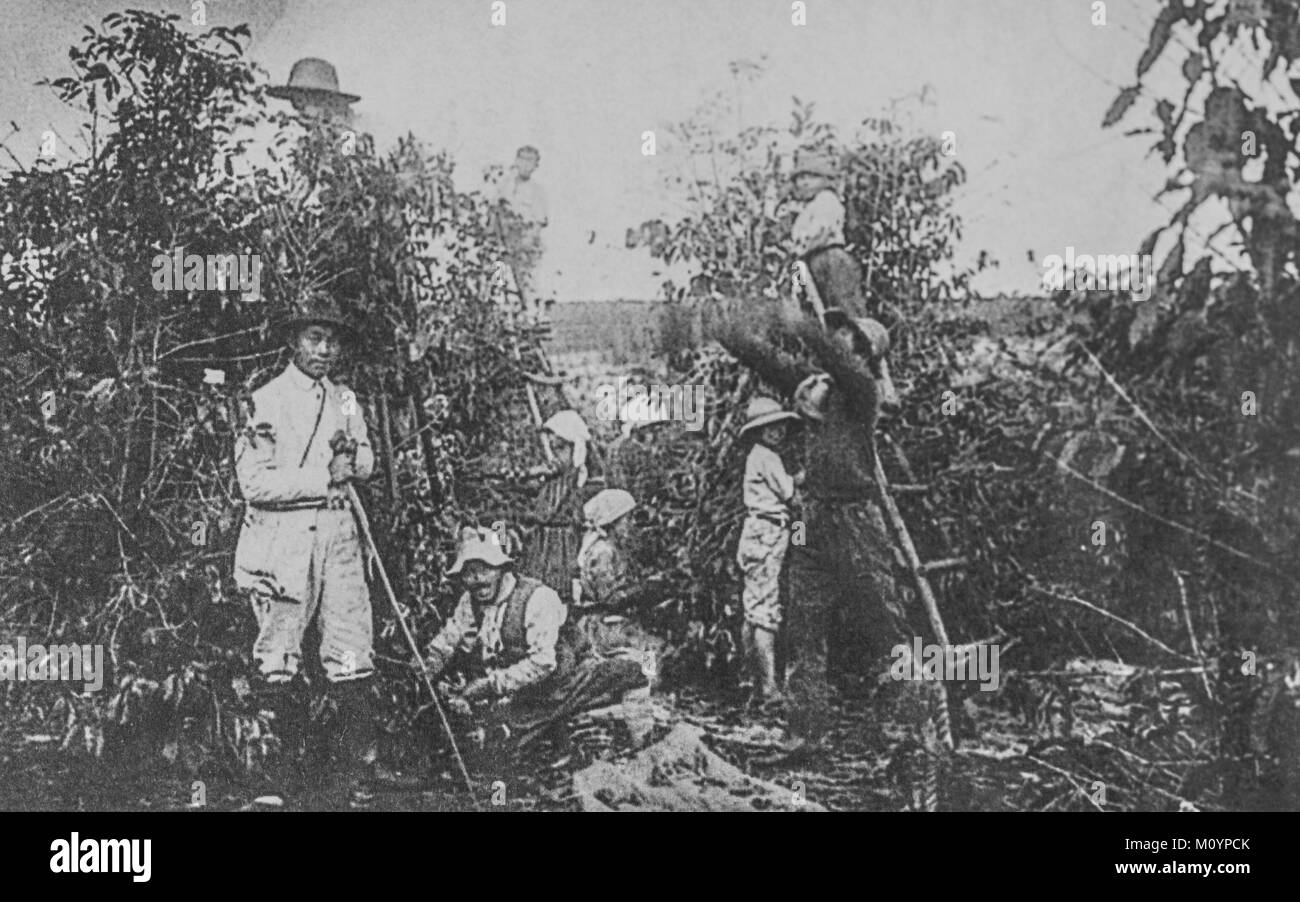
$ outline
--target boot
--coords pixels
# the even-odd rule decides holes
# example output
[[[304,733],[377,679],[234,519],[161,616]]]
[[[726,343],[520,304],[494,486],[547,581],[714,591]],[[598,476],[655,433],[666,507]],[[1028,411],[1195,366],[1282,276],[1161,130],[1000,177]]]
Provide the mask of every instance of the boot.
[[[371,682],[368,678],[332,684],[331,690],[338,712],[335,764],[341,790],[348,804],[361,804],[373,799],[375,787],[403,790],[423,789],[427,781],[417,775],[403,774],[388,768],[378,762],[377,733],[372,713]]]
[[[264,774],[270,783],[269,790],[254,801],[253,807],[279,808],[302,790],[302,776],[299,764],[299,755],[305,732],[306,720],[306,701],[302,686],[295,680],[290,682],[262,683],[254,689],[252,701],[257,715],[267,722],[276,741],[274,749],[265,761]]]
[[[337,779],[336,788],[348,803],[367,801],[371,796],[367,787],[377,754],[374,722],[371,716],[370,679],[357,679],[331,684],[330,693],[336,706],[338,717],[336,721],[333,762]]]
[[[756,663],[756,629],[752,623],[745,621],[741,627],[741,675],[738,687],[743,695],[748,697],[752,703],[755,699],[756,689],[755,685]]]
[[[753,627],[753,636],[754,656],[760,675],[759,691],[766,702],[779,701],[781,692],[776,677],[776,632],[763,628]]]

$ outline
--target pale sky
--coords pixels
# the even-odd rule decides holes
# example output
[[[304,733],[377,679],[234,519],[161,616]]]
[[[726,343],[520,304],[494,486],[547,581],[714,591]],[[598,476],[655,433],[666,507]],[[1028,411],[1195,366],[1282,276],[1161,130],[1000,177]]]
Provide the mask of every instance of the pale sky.
[[[792,95],[816,101],[823,116],[846,130],[896,99],[928,89],[912,125],[936,134],[952,130],[969,177],[959,206],[966,219],[960,255],[964,261],[987,249],[1002,265],[976,283],[983,290],[1037,291],[1043,257],[1075,247],[1079,253],[1130,254],[1178,201],[1151,199],[1167,177],[1163,163],[1147,153],[1152,136],[1123,137],[1126,128],[1152,125],[1155,94],[1142,99],[1120,127],[1102,131],[1100,121],[1119,88],[1135,82],[1135,66],[1158,8],[1156,0],[1109,0],[1105,26],[1092,25],[1092,0],[806,0],[806,26],[793,26],[788,0],[505,0],[506,26],[492,26],[492,0],[208,0],[208,24],[251,23],[251,56],[282,84],[297,57],[318,56],[336,63],[343,89],[363,96],[355,108],[382,147],[406,131],[455,155],[459,187],[474,187],[486,163],[508,163],[520,143],[536,144],[543,155],[536,176],[548,193],[551,212],[546,265],[560,300],[652,296],[663,277],[644,251],[622,250],[625,228],[674,211],[658,185],[678,162],[665,126],[688,115],[718,89],[736,90],[727,63],[767,55],[767,75],[738,94],[744,122],[788,122]],[[7,143],[21,156],[32,154],[49,123],[70,136],[74,121],[35,80],[66,74],[66,49],[88,24],[123,5],[89,0],[5,0],[6,26],[0,44],[0,136],[14,119],[24,132]],[[1162,61],[1153,78],[1176,101],[1181,49]],[[134,4],[191,16],[189,1]],[[641,134],[656,131],[658,155],[641,155]]]

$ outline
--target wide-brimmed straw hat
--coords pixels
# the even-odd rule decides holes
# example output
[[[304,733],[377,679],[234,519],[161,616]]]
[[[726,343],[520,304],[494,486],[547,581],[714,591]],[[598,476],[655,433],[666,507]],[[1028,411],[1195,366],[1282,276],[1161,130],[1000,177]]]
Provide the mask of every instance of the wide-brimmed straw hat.
[[[360,100],[360,96],[339,91],[339,83],[336,69],[330,62],[317,58],[305,58],[297,61],[292,67],[288,84],[283,86],[273,86],[267,89],[267,94],[272,97],[290,100],[300,99],[309,100],[335,99],[350,103]]]
[[[460,542],[454,564],[445,572],[453,576],[461,572],[465,564],[471,561],[480,561],[492,567],[502,567],[513,562],[513,558],[508,553],[507,548],[503,547],[501,537],[490,529],[482,527],[466,527],[461,530]]]
[[[797,176],[803,173],[819,175],[829,178],[836,178],[838,174],[838,166],[833,156],[825,152],[801,149],[795,152],[792,175]]]
[[[356,341],[359,337],[356,328],[349,322],[338,303],[327,296],[316,294],[302,300],[284,317],[276,324],[286,339],[290,339],[305,326],[313,324],[323,324],[332,326],[339,330],[347,340]]]
[[[789,421],[798,421],[799,417],[796,413],[785,410],[777,400],[764,397],[757,397],[750,401],[746,411],[746,422],[739,432],[742,437],[755,430],[771,424]]]

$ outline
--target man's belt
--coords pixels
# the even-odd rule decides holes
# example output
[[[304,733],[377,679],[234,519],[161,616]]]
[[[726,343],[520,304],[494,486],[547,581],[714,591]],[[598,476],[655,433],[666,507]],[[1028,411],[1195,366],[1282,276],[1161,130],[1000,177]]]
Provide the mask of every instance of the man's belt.
[[[337,499],[317,498],[308,498],[291,501],[275,502],[250,502],[249,507],[256,510],[271,512],[284,512],[323,509],[332,509],[341,510],[346,508],[346,497],[340,495]]]
[[[820,246],[804,253],[800,258],[806,263],[811,263],[813,258],[825,252],[836,249],[843,251],[847,251],[846,245],[841,243],[835,243]]]
[[[833,495],[808,495],[805,500],[806,505],[827,505],[848,506],[864,504],[878,504],[877,497],[873,494],[837,494]]]
[[[784,515],[767,512],[748,511],[747,516],[774,524],[782,528],[786,528],[789,524],[790,518]]]

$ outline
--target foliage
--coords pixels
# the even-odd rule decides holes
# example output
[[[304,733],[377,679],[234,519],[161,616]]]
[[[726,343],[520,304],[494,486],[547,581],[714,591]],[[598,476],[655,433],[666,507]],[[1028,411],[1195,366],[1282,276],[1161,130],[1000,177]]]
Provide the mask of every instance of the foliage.
[[[1196,542],[1157,533],[1143,543],[1143,569],[1187,572],[1203,654],[1220,657],[1221,750],[1241,763],[1223,768],[1225,782],[1240,799],[1279,779],[1288,780],[1294,798],[1297,767],[1275,739],[1261,743],[1260,717],[1273,718],[1278,708],[1263,687],[1265,672],[1242,673],[1243,653],[1292,656],[1300,631],[1292,599],[1298,577],[1291,552],[1297,539],[1296,450],[1300,445],[1296,303],[1297,219],[1287,202],[1299,177],[1297,81],[1278,86],[1300,54],[1295,1],[1162,4],[1129,95],[1148,95],[1146,73],[1162,57],[1182,58],[1183,96],[1155,99],[1159,139],[1154,148],[1172,169],[1164,193],[1184,195],[1171,221],[1143,242],[1143,254],[1168,243],[1154,299],[1141,305],[1116,292],[1063,300],[1088,315],[1087,343],[1142,408],[1163,413],[1138,425],[1128,418],[1132,501],[1197,528],[1206,537]],[[1230,77],[1226,60],[1241,55],[1259,66]],[[1116,102],[1106,124],[1119,121],[1131,104]],[[1224,233],[1236,239],[1227,255],[1214,240]],[[1223,224],[1206,236],[1207,214]]]
[[[668,251],[698,259],[716,295],[776,298],[782,293],[784,223],[780,220],[780,164],[794,144],[833,148],[845,161],[849,232],[882,318],[893,327],[892,369],[905,395],[901,415],[885,425],[884,461],[892,481],[924,484],[925,494],[899,497],[923,560],[962,556],[969,564],[936,580],[953,641],[1000,636],[1007,650],[1005,705],[1031,723],[1056,703],[1072,719],[1082,697],[1076,691],[1052,692],[1018,673],[1055,673],[1071,659],[1115,658],[1181,674],[1157,680],[1162,700],[1153,723],[1104,719],[1103,732],[1138,761],[1173,753],[1141,744],[1190,732],[1196,739],[1181,776],[1205,805],[1239,805],[1288,776],[1286,701],[1259,680],[1241,680],[1241,651],[1257,648],[1270,674],[1292,657],[1296,623],[1289,600],[1296,575],[1285,554],[1294,544],[1295,353],[1291,316],[1294,223],[1277,201],[1291,191],[1291,144],[1264,110],[1218,82],[1215,53],[1203,39],[1203,62],[1183,66],[1189,83],[1210,79],[1205,122],[1185,127],[1186,110],[1157,103],[1167,160],[1182,146],[1189,177],[1170,180],[1191,194],[1171,225],[1177,243],[1159,271],[1154,298],[1145,308],[1126,292],[1062,292],[1011,331],[965,300],[966,277],[940,275],[961,227],[946,205],[960,171],[942,169],[931,139],[907,140],[880,121],[868,123],[869,141],[844,148],[800,106],[789,137],[756,128],[729,142],[712,135],[695,150],[717,157],[706,168],[722,176],[696,183],[699,210],[672,227]],[[730,562],[740,523],[736,456],[723,453],[703,478],[732,494],[702,506],[685,532],[710,538],[688,554],[690,581],[707,600],[693,608],[709,651],[720,646],[716,633],[736,628],[738,575]],[[1204,257],[1189,268],[1191,213],[1214,197],[1228,198],[1252,271],[1218,273]],[[1102,766],[1074,745],[1053,743],[1039,752],[1057,768],[1047,780],[1060,791],[1059,775]],[[1261,175],[1254,179],[1238,153],[1242,129],[1255,130],[1265,157]],[[1092,774],[1132,788],[1143,779],[1116,755]],[[1269,400],[1259,417],[1242,416],[1243,390]],[[1138,92],[1129,91],[1106,117],[1117,122]],[[1158,795],[1134,790],[1124,804],[1149,806]],[[717,394],[725,397],[736,375],[726,367]],[[1185,17],[1211,16],[1208,4],[1193,4]],[[1185,15],[1174,2],[1161,19]],[[727,249],[713,257],[701,252],[713,244]],[[1158,23],[1152,47],[1166,39]]]
[[[696,262],[713,297],[699,297],[699,289],[674,291],[670,308],[711,308],[719,297],[745,297],[755,313],[790,289],[788,231],[796,209],[787,196],[789,159],[796,148],[826,150],[844,160],[848,239],[862,262],[878,317],[893,324],[898,372],[905,373],[916,397],[937,395],[957,378],[956,363],[943,349],[955,338],[983,331],[980,322],[955,316],[943,303],[965,295],[971,272],[949,270],[961,224],[951,210],[951,193],[964,179],[960,166],[947,160],[937,139],[904,134],[889,118],[868,118],[854,137],[842,143],[833,128],[817,119],[814,108],[795,99],[793,122],[786,130],[771,126],[747,127],[734,136],[720,134],[709,117],[722,118],[713,104],[675,130],[694,158],[692,169],[713,174],[693,181],[687,191],[693,212],[668,227],[665,239],[651,251],[669,261],[680,258]],[[648,548],[680,547],[677,554],[657,557],[675,587],[665,605],[673,637],[687,639],[685,673],[735,665],[739,619],[739,575],[733,560],[743,514],[739,482],[744,458],[734,439],[746,401],[759,386],[712,344],[692,353],[674,354],[679,382],[704,385],[711,403],[704,432],[694,435],[664,427],[661,489],[645,499],[650,523],[644,531]],[[928,473],[951,465],[959,447],[990,430],[971,410],[956,426],[933,405],[907,405],[908,422],[898,428],[942,442],[914,461]],[[916,537],[935,558],[952,556],[941,530],[925,530]],[[687,338],[680,313],[672,317],[671,349],[683,347]],[[973,460],[960,476],[970,484],[982,468]],[[962,523],[992,523],[973,507]],[[964,612],[975,623],[988,619],[973,607]]]
[[[443,563],[456,524],[484,504],[477,475],[491,458],[494,469],[523,468],[533,444],[519,370],[535,366],[536,340],[507,310],[492,276],[499,251],[487,232],[483,200],[451,190],[451,161],[407,139],[382,157],[369,138],[323,122],[307,125],[266,111],[256,73],[243,56],[246,30],[215,28],[199,35],[177,27],[177,17],[130,12],[108,16],[70,52],[74,74],[51,83],[63,99],[84,109],[93,140],[88,154],[0,175],[0,297],[5,491],[0,553],[5,636],[105,644],[111,664],[105,696],[52,699],[35,688],[13,701],[36,713],[66,718],[67,742],[98,752],[124,748],[115,738],[152,739],[171,730],[170,757],[192,766],[257,762],[267,733],[239,704],[248,684],[251,615],[228,579],[240,510],[231,455],[250,393],[287,362],[274,327],[308,291],[325,291],[340,302],[362,332],[362,348],[340,378],[359,392],[381,465],[368,494],[377,532],[396,553],[386,562],[421,626],[436,626]],[[239,289],[160,291],[153,286],[154,258],[178,248],[198,254],[257,253],[263,262],[260,294]],[[381,658],[401,662],[409,657],[386,602],[377,600]],[[384,681],[386,696],[406,711],[415,682],[402,667]],[[182,722],[192,741],[181,754],[174,739]],[[501,503],[517,507],[520,488]]]

